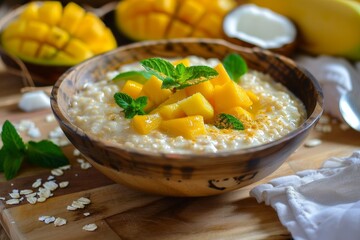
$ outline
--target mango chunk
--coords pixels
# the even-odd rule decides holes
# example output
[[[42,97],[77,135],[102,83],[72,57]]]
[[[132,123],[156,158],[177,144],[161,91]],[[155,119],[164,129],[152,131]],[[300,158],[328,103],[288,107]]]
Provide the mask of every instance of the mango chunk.
[[[78,27],[80,22],[84,16],[85,14],[85,10],[78,5],[72,2],[69,2],[64,8],[63,12],[63,16],[59,23],[59,27],[63,29],[71,34],[75,34],[74,33]]]
[[[43,41],[47,35],[49,31],[49,28],[47,24],[37,21],[29,21],[27,24],[26,28],[24,30],[23,37],[40,41]],[[32,33],[36,32],[37,34],[35,35]]]
[[[187,87],[185,90],[188,96],[190,96],[197,93],[201,93],[210,103],[213,103],[213,96],[214,88],[213,84],[209,81],[205,81],[198,84]]]
[[[167,16],[166,14],[158,13],[153,13],[155,14],[148,15],[147,18],[148,25],[147,32],[148,36],[152,39],[160,39],[164,36],[168,25],[170,20]]]
[[[175,93],[169,96],[169,98],[162,103],[161,104],[160,106],[167,105],[174,103],[175,103],[188,97],[187,93],[186,93],[185,89],[182,89],[175,92]]]
[[[121,92],[128,94],[130,96],[135,99],[136,98],[138,98],[143,87],[143,85],[142,84],[131,80],[127,80],[124,85],[121,89]]]
[[[38,15],[39,19],[40,19],[44,22],[50,25],[56,25],[60,20],[62,16],[62,10],[63,10],[61,2],[57,1],[44,1],[40,7],[39,6]]]
[[[135,130],[137,132],[140,134],[144,134],[142,135],[148,134],[152,131],[158,129],[161,123],[162,119],[159,114],[150,114],[148,115],[135,115],[131,121],[131,125]]]
[[[234,116],[243,122],[251,121],[253,119],[253,115],[250,112],[239,106],[228,109],[222,112],[225,113],[230,114]]]
[[[209,80],[214,86],[218,85],[222,85],[230,81],[232,81],[229,76],[225,68],[222,63],[220,63],[214,68],[218,73],[219,74],[215,77]]]
[[[190,24],[195,24],[198,22],[205,12],[205,8],[198,2],[194,1],[184,1],[180,6],[178,12],[178,18]]]
[[[205,126],[203,117],[198,115],[194,116],[190,116],[182,118],[178,118],[169,120],[163,120],[160,125],[160,129],[164,132],[169,135],[176,136],[182,136],[185,138],[190,139],[194,139],[200,135],[203,135],[207,133]]]
[[[250,99],[245,90],[240,86],[234,82],[230,81],[223,85],[219,85],[215,86],[214,93],[214,103],[215,111],[218,113],[231,108],[239,106],[245,108],[246,108],[250,107],[253,103]]]
[[[70,37],[68,33],[59,27],[53,26],[50,30],[50,31],[45,40],[48,43],[52,45],[57,48],[61,48],[69,41]]]
[[[155,76],[152,76],[143,86],[140,96],[147,96],[155,105],[156,106],[163,102],[172,94],[171,90],[167,89],[161,89],[162,81]]]
[[[178,103],[175,103],[163,106],[162,106],[155,110],[161,115],[162,118],[167,120],[169,119],[173,119],[177,118],[186,117],[186,115],[185,113]]]
[[[250,100],[254,103],[259,101],[259,99],[260,101],[259,96],[257,96],[254,92],[250,90],[246,90],[246,94],[249,96]]]
[[[179,20],[173,20],[171,26],[170,30],[167,33],[167,38],[174,38],[189,37],[192,31],[192,27],[187,24]]]
[[[206,121],[213,119],[214,115],[214,110],[212,106],[201,93],[195,93],[189,97],[179,102],[179,104],[180,108],[184,111],[187,116],[201,115],[204,119]]]

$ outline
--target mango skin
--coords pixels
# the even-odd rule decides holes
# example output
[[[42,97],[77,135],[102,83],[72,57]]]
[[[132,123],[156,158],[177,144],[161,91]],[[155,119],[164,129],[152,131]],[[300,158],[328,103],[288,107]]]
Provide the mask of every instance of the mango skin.
[[[300,36],[299,48],[311,54],[322,54],[343,57],[354,60],[360,60],[360,3],[352,0],[333,0],[329,1],[321,0],[249,0],[247,1],[263,7],[268,8],[291,19],[297,26],[299,30]]]
[[[18,9],[19,15],[4,28],[1,34],[1,44],[8,53],[12,54],[29,63],[48,66],[73,66],[93,56],[113,49],[117,47],[117,43],[111,31],[98,17],[91,13],[86,11],[75,3],[71,2],[64,7],[57,1],[46,1],[42,2],[32,2]]]
[[[116,24],[121,33],[127,37],[135,41],[152,40],[167,38],[198,37],[219,38],[223,38],[222,25],[222,18],[237,4],[235,0],[124,0],[120,1],[115,11]]]

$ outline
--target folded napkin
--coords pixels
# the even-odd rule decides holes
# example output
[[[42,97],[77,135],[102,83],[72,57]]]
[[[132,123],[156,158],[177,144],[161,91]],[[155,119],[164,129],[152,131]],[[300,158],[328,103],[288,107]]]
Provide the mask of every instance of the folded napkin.
[[[346,60],[342,58],[333,57],[324,55],[316,57],[312,57],[304,55],[302,55],[295,58],[295,61],[309,71],[319,82],[322,87],[324,95],[325,111],[329,114],[341,120],[342,119],[341,114],[339,108],[339,100],[342,94],[352,89],[352,81],[360,81],[360,62],[353,64]]]
[[[257,186],[250,191],[250,195],[256,198],[258,202],[265,202],[265,204],[270,205],[276,210],[281,222],[291,233],[294,239],[299,240],[356,240],[360,239],[360,150],[353,153],[350,157],[340,158],[331,158],[324,162],[323,167],[317,170],[307,170],[299,172],[295,175],[280,177],[272,180],[268,183]]]

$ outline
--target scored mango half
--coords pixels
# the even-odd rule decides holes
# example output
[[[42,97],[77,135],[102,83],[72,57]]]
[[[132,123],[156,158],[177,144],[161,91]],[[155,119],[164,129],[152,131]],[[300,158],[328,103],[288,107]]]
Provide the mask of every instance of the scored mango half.
[[[223,37],[222,28],[222,20],[226,13],[227,13],[237,5],[236,0],[124,0],[119,2],[115,12],[116,16],[116,23],[121,32],[129,38],[136,41],[144,40],[170,38],[193,37],[198,37],[219,38]]]
[[[114,49],[117,45],[115,38],[112,32],[97,16],[90,12],[86,12],[82,7],[72,2],[68,3],[64,8],[60,1],[46,1],[42,2],[32,2],[26,5],[26,6],[17,19],[11,22],[4,30],[1,35],[1,42],[5,50],[23,60],[33,63],[44,65],[71,66],[76,64],[95,55]]]

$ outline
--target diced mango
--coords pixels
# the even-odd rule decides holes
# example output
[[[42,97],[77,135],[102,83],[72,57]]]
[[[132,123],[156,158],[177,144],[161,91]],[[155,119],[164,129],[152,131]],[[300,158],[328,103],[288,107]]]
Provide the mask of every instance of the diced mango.
[[[189,37],[192,31],[192,29],[189,25],[178,20],[173,20],[169,31],[168,30],[166,38],[176,38],[185,37]]]
[[[210,81],[206,81],[198,84],[187,87],[185,90],[188,96],[190,96],[194,94],[199,92],[200,93],[211,103],[213,103],[213,97],[214,87]]]
[[[177,90],[174,94],[170,95],[168,99],[162,103],[161,104],[160,106],[167,105],[174,103],[175,103],[188,97],[187,93],[186,93],[185,89],[180,89],[182,90]]]
[[[143,86],[140,96],[144,95],[145,96],[146,96],[157,106],[161,103],[168,99],[171,94],[172,94],[171,90],[167,89],[161,89],[162,81],[155,76],[153,75]]]
[[[38,7],[36,2],[32,2],[28,4],[28,5],[20,15],[20,18],[28,20],[35,20],[39,19],[38,14]]]
[[[218,73],[219,74],[215,77],[209,80],[214,86],[218,85],[222,85],[230,81],[232,81],[229,76],[225,68],[222,63],[220,63],[214,68]]]
[[[39,57],[45,59],[49,59],[51,58],[56,54],[57,50],[57,49],[49,45],[44,44],[44,45],[41,46],[39,53]]]
[[[172,62],[173,65],[175,66],[181,63],[185,66],[188,67],[190,66],[190,59],[188,58],[182,58],[184,59],[179,59]]]
[[[152,131],[158,129],[161,123],[162,119],[159,114],[150,114],[148,115],[135,115],[131,121],[131,125],[135,130],[137,132],[140,134],[148,134]]]
[[[62,29],[56,26],[53,26],[50,30],[50,31],[45,40],[45,42],[49,43],[49,44],[54,46],[57,48],[61,48],[69,41],[70,37],[68,33]]]
[[[68,43],[65,48],[65,52],[74,58],[83,60],[89,58],[93,56],[93,54],[87,47],[85,43],[78,39],[74,38],[68,42]]]
[[[43,41],[48,34],[49,30],[49,28],[47,24],[37,21],[29,21],[23,34],[24,37],[27,38],[39,41]],[[37,34],[35,35],[32,33],[36,32]]]
[[[37,51],[38,51],[39,47],[39,43],[36,41],[30,40],[26,40],[28,41],[24,41],[21,47],[21,51],[24,55],[31,56],[35,56]]]
[[[246,94],[249,96],[250,100],[254,103],[259,101],[259,96],[257,96],[254,92],[250,90],[246,90]]]
[[[41,21],[50,25],[56,25],[60,20],[62,16],[62,9],[63,11],[62,5],[60,1],[44,1],[41,5],[38,10],[38,16]]]
[[[152,38],[153,39],[160,39],[164,36],[168,25],[170,20],[166,14],[159,13],[155,13],[147,16],[148,27],[147,30],[148,36]]]
[[[63,12],[63,16],[59,23],[59,27],[72,34],[75,32],[78,27],[81,20],[84,16],[85,14],[85,10],[81,7],[73,2],[69,2],[64,8]]]
[[[240,106],[244,108],[249,108],[252,104],[252,102],[246,93],[246,91],[240,86],[234,82],[230,81],[223,85],[219,85],[215,86],[214,93],[214,107],[216,112],[219,113],[225,110],[235,107]]]
[[[162,12],[169,14],[173,13],[176,9],[177,1],[175,0],[156,0],[154,1],[153,2],[154,6],[153,7],[155,11]]]
[[[167,120],[169,119],[173,119],[177,118],[186,117],[186,115],[185,113],[178,103],[175,103],[171,104],[162,106],[155,110],[160,114],[162,118]]]
[[[228,109],[222,112],[225,113],[230,114],[241,120],[243,122],[247,121],[251,121],[253,118],[252,114],[243,108],[239,106]]]
[[[195,24],[198,22],[205,12],[205,8],[198,2],[194,1],[184,1],[180,6],[178,12],[178,18],[190,24]]]
[[[138,97],[143,87],[143,85],[142,84],[131,80],[127,80],[121,89],[121,92],[128,94],[130,96],[135,99],[136,98]]]
[[[196,116],[190,116],[182,118],[178,118],[169,120],[163,120],[160,125],[160,129],[167,134],[174,136],[183,136],[184,138],[191,139],[195,139],[197,136],[206,134],[206,130],[203,117],[198,115]]]
[[[156,107],[154,103],[154,102],[149,99],[147,99],[147,103],[145,107],[144,106],[144,111],[146,112],[150,112],[152,110]],[[141,92],[139,95],[141,96]]]
[[[195,93],[189,97],[179,102],[179,104],[181,108],[185,113],[188,116],[200,115],[203,116],[204,120],[207,121],[213,119],[214,115],[214,110],[212,106],[201,93]]]
[[[210,13],[209,14],[205,14],[201,19],[198,24],[198,28],[203,30],[208,33],[213,37],[217,36],[221,37],[222,35],[222,19],[217,16],[219,15]]]

